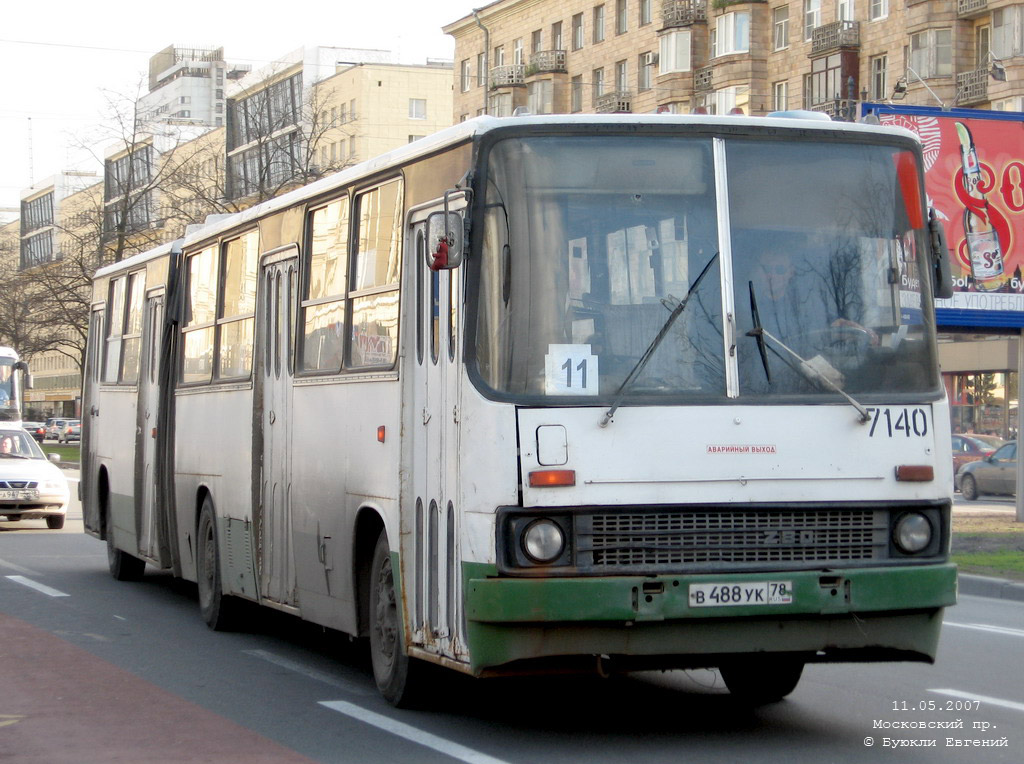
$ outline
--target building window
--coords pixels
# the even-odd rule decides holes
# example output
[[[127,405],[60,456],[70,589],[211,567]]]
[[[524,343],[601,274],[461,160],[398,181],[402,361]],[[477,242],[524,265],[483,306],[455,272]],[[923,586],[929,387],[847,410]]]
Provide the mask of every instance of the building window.
[[[615,63],[615,89],[620,92],[628,91],[628,62],[625,60],[621,60]]]
[[[639,26],[644,26],[652,22],[652,0],[639,0]]]
[[[23,234],[45,226],[53,225],[54,219],[54,194],[50,192],[30,201],[22,201],[21,206],[21,228]]]
[[[570,111],[573,113],[581,112],[583,108],[583,79],[582,75],[577,75],[572,78],[571,83],[570,100],[571,98]]]
[[[594,104],[604,92],[604,68],[594,69],[592,73],[592,99]]]
[[[804,40],[809,42],[812,38],[814,28],[821,26],[821,0],[804,0]]]
[[[616,0],[616,34],[619,35],[625,34],[628,30],[628,5],[627,0]]]
[[[660,44],[659,61],[659,73],[663,75],[676,72],[687,72],[691,70],[691,30],[678,30],[662,35],[659,39]]]
[[[1024,25],[1022,21],[1024,17],[1021,5],[992,10],[991,48],[996,57],[1003,58],[1024,54]]]
[[[572,16],[572,50],[579,50],[583,48],[584,44],[583,14],[579,13]]]
[[[704,98],[704,104],[710,114],[748,113],[749,97],[749,86],[732,86],[712,92]]]
[[[592,37],[595,44],[601,42],[605,39],[605,6],[602,4],[593,8],[593,24]]]
[[[948,76],[953,73],[952,64],[952,45],[950,29],[933,29],[911,35],[910,54],[910,67],[922,78]]]
[[[877,20],[887,18],[889,11],[889,0],[870,0],[869,16],[870,20]]]
[[[486,61],[486,55],[480,52],[477,56],[477,79],[476,83],[478,87],[483,86],[487,82]]]
[[[789,24],[789,8],[787,4],[773,9],[773,50],[779,51],[788,48]]]
[[[531,113],[536,114],[549,114],[553,113],[553,84],[551,80],[541,80],[527,84],[527,90],[528,101],[527,105]]]
[[[525,63],[524,48],[522,38],[518,38],[513,41],[513,64],[517,65],[521,65]]]
[[[542,48],[542,30],[534,30],[531,35],[531,52],[535,54],[541,52]]]
[[[427,119],[426,106],[426,99],[421,99],[413,98],[409,100],[409,119]]]
[[[461,92],[466,92],[471,89],[472,73],[471,63],[470,59],[465,59],[461,62],[460,71],[460,88]]]
[[[983,25],[975,28],[975,69],[987,69],[990,63],[989,59],[991,47],[991,27],[988,25]]]
[[[818,105],[836,98],[842,98],[843,87],[841,63],[841,55],[837,53],[832,55],[813,60],[811,66],[811,105]]]
[[[505,66],[504,46],[498,46],[494,48],[493,57],[493,67]]]
[[[874,100],[881,100],[889,97],[889,90],[887,82],[887,56],[883,56],[872,57],[870,61],[871,83],[871,87],[870,98]]]
[[[837,0],[837,21],[852,21],[854,18],[854,0]]]
[[[784,111],[788,109],[788,81],[773,82],[773,110],[778,111]]]
[[[560,21],[552,24],[551,28],[552,50],[564,50],[562,35],[562,22]]]
[[[746,12],[735,12],[725,14],[719,17],[712,38],[712,56],[715,57],[739,53],[745,53],[749,51],[750,30],[750,14]]]
[[[652,88],[654,61],[655,57],[652,52],[646,52],[639,55],[638,60],[638,91],[646,91]]]

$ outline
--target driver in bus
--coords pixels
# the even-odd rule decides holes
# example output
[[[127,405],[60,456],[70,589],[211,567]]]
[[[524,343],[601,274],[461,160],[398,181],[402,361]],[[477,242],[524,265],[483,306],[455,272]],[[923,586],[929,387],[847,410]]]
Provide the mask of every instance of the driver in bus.
[[[11,366],[0,366],[0,407],[9,407],[11,404]]]

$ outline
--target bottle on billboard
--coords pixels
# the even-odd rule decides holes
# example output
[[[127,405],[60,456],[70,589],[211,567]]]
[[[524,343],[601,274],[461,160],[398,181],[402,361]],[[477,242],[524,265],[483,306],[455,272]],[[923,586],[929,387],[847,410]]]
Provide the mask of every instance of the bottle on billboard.
[[[968,207],[964,209],[963,223],[972,277],[979,291],[999,291],[1005,289],[1008,279],[1005,273],[1003,257],[997,233],[992,225],[986,195],[979,189],[984,178],[972,136],[968,127],[959,121],[955,123],[960,145],[964,191],[978,203],[972,208]],[[980,215],[976,210],[984,210]]]

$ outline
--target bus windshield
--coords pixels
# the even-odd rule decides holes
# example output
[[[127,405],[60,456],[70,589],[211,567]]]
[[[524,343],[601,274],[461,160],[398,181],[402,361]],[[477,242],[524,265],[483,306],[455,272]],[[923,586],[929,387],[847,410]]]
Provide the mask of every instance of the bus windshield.
[[[21,416],[16,375],[14,371],[15,358],[0,357],[0,421],[10,422],[20,420]]]
[[[938,380],[933,348],[934,327],[916,158],[908,144],[684,136],[632,135],[510,137],[495,143],[487,158],[483,238],[475,350],[480,380],[500,397],[561,397],[565,403],[605,403],[640,364],[625,393],[627,401],[836,398],[836,387],[852,395],[938,394]],[[677,306],[689,293],[690,299],[648,359],[640,361]],[[707,266],[709,272],[697,287],[694,282]]]

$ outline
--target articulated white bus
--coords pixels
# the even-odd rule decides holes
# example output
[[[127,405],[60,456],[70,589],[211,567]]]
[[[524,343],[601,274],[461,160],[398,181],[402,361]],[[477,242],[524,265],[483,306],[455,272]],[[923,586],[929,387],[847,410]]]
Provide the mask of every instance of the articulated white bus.
[[[197,583],[202,616],[212,628],[226,628],[243,599],[368,640],[376,683],[392,704],[408,704],[422,686],[425,661],[479,677],[514,673],[718,667],[730,691],[756,702],[778,699],[794,689],[807,662],[934,659],[944,608],[955,603],[956,572],[949,560],[951,490],[948,411],[937,367],[933,298],[950,290],[945,242],[926,209],[920,146],[905,130],[806,119],[648,115],[476,118],[103,269],[96,276],[84,391],[82,488],[87,531],[107,542],[112,575],[137,579],[147,564]]]

